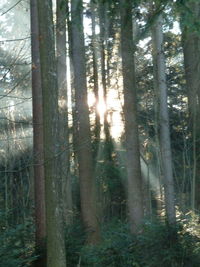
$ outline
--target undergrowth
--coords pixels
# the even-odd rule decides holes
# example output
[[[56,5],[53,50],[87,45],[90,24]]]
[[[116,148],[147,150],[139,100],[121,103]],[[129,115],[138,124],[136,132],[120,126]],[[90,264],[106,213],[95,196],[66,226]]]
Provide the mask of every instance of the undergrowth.
[[[68,237],[68,253],[67,262],[70,267],[76,266],[99,267],[149,267],[199,267],[200,259],[200,231],[197,218],[193,215],[189,214],[187,216],[179,217],[176,228],[169,229],[164,223],[156,221],[154,222],[146,222],[143,227],[141,233],[136,236],[130,234],[128,224],[119,221],[115,221],[104,226],[102,230],[103,237],[102,242],[99,246],[83,246],[84,239],[82,229],[79,233],[76,227],[76,238]],[[177,235],[171,236],[177,231]]]
[[[16,226],[8,227],[2,227],[0,231],[0,267],[25,267],[30,266],[31,262],[33,262],[36,258],[34,255],[33,244],[34,246],[33,237],[33,228],[32,223],[28,223],[24,224],[20,224]]]
[[[185,215],[181,214],[178,215],[176,228],[169,229],[164,222],[154,221],[146,221],[141,231],[138,235],[131,235],[129,231],[129,225],[125,222],[120,221],[116,219],[109,223],[105,224],[102,228],[102,241],[100,245],[96,246],[84,246],[85,238],[83,228],[80,222],[78,221],[66,229],[66,250],[67,266],[72,267],[163,267],[199,267],[200,259],[200,233],[199,216],[189,213]],[[33,247],[33,227],[31,221],[25,225],[21,224],[15,227],[1,227],[0,236],[0,267],[22,267],[31,266],[31,262],[35,259]],[[172,236],[176,231],[177,235]]]

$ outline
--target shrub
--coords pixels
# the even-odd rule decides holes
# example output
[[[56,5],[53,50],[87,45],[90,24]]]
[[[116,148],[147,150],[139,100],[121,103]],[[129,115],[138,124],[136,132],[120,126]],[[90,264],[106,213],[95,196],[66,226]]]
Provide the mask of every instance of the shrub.
[[[77,266],[78,261],[79,262],[81,250],[84,245],[85,237],[84,231],[81,222],[77,219],[76,223],[72,224],[72,225],[67,227],[66,232],[66,250],[67,266],[74,267],[72,266]]]
[[[113,224],[109,225],[104,232],[104,236],[102,244],[100,246],[92,247],[86,247],[82,249],[82,259],[81,266],[98,267],[134,267],[156,267],[160,266],[165,267],[198,267],[200,260],[200,239],[190,233],[185,231],[180,223],[178,224],[177,229],[169,229],[164,223],[154,222],[155,223],[146,222],[142,232],[136,236],[130,235],[127,224],[118,222]],[[173,231],[179,232],[176,238],[172,239],[172,235]]]
[[[31,262],[37,257],[33,255],[33,243],[31,239],[31,236],[33,232],[33,227],[29,223],[25,225],[21,224],[14,227],[3,227],[0,232],[0,267],[23,267],[30,266]]]

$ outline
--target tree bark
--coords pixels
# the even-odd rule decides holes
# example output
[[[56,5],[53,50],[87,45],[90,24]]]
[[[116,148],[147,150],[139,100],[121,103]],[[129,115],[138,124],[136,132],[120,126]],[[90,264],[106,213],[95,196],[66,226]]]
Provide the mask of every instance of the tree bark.
[[[46,216],[47,230],[47,267],[66,267],[65,249],[64,242],[64,234],[62,230],[61,207],[59,201],[61,190],[61,184],[58,167],[59,144],[58,121],[58,95],[56,73],[55,47],[54,28],[53,23],[52,4],[51,0],[38,0],[39,39],[42,86],[43,106],[44,146],[44,161],[45,183]]]
[[[63,213],[64,219],[65,224],[70,224],[72,221],[72,214],[73,216],[72,207],[71,181],[70,176],[70,157],[69,142],[68,119],[68,102],[67,79],[67,66],[66,59],[67,55],[66,50],[66,44],[67,40],[66,35],[66,22],[68,6],[68,0],[64,4],[62,0],[57,0],[56,3],[57,12],[56,31],[56,35],[57,69],[58,93],[59,115],[59,132],[60,150],[59,165],[60,176],[62,184],[62,195],[61,204],[63,209]]]
[[[96,25],[96,11],[95,9],[96,5],[92,0],[91,3],[91,10],[92,30],[92,41],[91,39],[92,48],[93,76],[94,89],[95,101],[95,124],[94,135],[95,139],[94,146],[95,144],[94,151],[94,155],[96,159],[98,153],[100,140],[101,125],[100,122],[100,115],[98,110],[99,94],[99,79],[98,62],[97,45],[98,43],[96,33],[96,29],[95,31]]]
[[[198,33],[191,29],[185,24],[182,30],[182,37],[184,57],[185,74],[187,90],[188,99],[189,119],[189,127],[192,134],[193,150],[193,177],[191,195],[191,201],[192,209],[200,210],[200,106],[199,102],[200,98],[200,37]],[[196,2],[192,1],[188,1],[188,5],[192,13],[193,19],[198,21],[200,12],[200,4]],[[182,20],[184,20],[184,13],[183,16]]]
[[[32,99],[33,121],[33,142],[34,176],[35,212],[35,225],[36,229],[35,236],[36,251],[41,257],[37,261],[38,266],[45,265],[45,255],[46,247],[45,243],[46,235],[46,230],[45,207],[45,184],[44,175],[43,140],[43,119],[42,96],[41,77],[40,66],[39,43],[38,15],[37,8],[37,0],[31,0],[30,4],[31,16],[31,43],[32,65]]]
[[[94,183],[94,173],[92,155],[91,137],[90,130],[89,113],[87,101],[86,69],[85,62],[84,33],[83,35],[82,4],[82,0],[71,0],[71,15],[72,45],[72,56],[74,75],[75,100],[76,102],[76,116],[78,129],[77,134],[77,145],[76,143],[79,168],[80,191],[81,201],[81,208],[83,220],[87,234],[87,243],[92,244],[98,243],[100,239],[99,227],[97,219],[96,205],[96,201]]]
[[[101,79],[103,92],[103,96],[106,108],[104,115],[104,122],[103,120],[104,126],[105,142],[104,153],[105,159],[109,161],[112,161],[112,156],[111,156],[113,149],[112,139],[110,133],[110,126],[108,122],[107,98],[108,76],[108,66],[106,66],[106,52],[108,55],[108,47],[107,43],[108,35],[108,21],[107,16],[106,14],[108,10],[107,11],[108,4],[104,2],[100,2],[99,5],[99,16],[100,36],[100,45],[101,65]]]
[[[134,59],[134,49],[132,29],[132,0],[121,0],[121,5],[120,9],[121,15],[121,44],[122,66],[123,79],[124,95],[124,107],[125,129],[126,148],[127,168],[127,172],[128,184],[127,188],[128,192],[128,206],[130,222],[131,230],[132,233],[137,233],[143,221],[144,212],[143,209],[142,182],[140,160],[139,140],[138,135],[137,111],[136,96],[135,72]]]
[[[176,222],[175,209],[174,186],[172,166],[172,162],[171,143],[170,138],[169,119],[167,101],[167,93],[166,76],[165,57],[164,59],[163,42],[162,21],[162,17],[160,14],[157,19],[153,28],[152,34],[153,44],[153,56],[155,59],[155,63],[154,68],[157,68],[154,72],[156,75],[158,92],[159,96],[159,118],[160,138],[161,158],[163,173],[164,188],[165,200],[165,206],[168,224],[172,225]]]

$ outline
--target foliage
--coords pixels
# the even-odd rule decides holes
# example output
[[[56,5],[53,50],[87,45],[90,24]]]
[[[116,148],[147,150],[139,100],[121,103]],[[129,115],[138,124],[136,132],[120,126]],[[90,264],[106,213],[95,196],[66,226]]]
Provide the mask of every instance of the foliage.
[[[67,265],[70,266],[77,266],[77,262],[79,261],[81,248],[82,248],[84,244],[85,236],[82,224],[81,223],[77,218],[76,221],[76,222],[66,228],[66,244],[65,242],[66,247],[66,251]]]
[[[190,0],[184,1],[186,0],[180,0],[176,2],[177,10],[180,14],[180,23],[182,28],[184,28],[184,27],[191,32],[195,32],[199,34],[200,24],[199,22],[198,11],[196,13],[196,10],[199,10],[199,1]],[[195,13],[194,11],[195,9]]]
[[[159,266],[168,267],[172,266],[177,267],[183,266],[188,267],[195,267],[199,266],[200,255],[199,257],[200,242],[199,238],[184,230],[181,221],[175,230],[179,229],[177,238],[170,238],[169,229],[165,224],[157,222],[149,223],[151,222],[146,222],[142,231],[138,236],[134,236],[130,235],[127,223],[115,222],[104,229],[104,239],[101,245],[97,247],[85,247],[82,251],[82,259],[81,266],[90,266],[101,267],[105,266],[110,267],[127,267],[131,266],[140,267],[155,267]],[[187,221],[187,227],[191,222],[192,221]]]
[[[37,258],[36,257],[33,253],[33,241],[32,243],[33,228],[32,223],[28,222],[25,224],[20,224],[14,227],[1,227],[0,232],[0,267],[23,267],[30,266],[31,262],[35,260]]]
[[[102,242],[99,246],[84,246],[85,237],[82,225],[78,219],[73,225],[67,227],[66,232],[66,254],[68,266],[75,267],[80,262],[81,266],[100,267],[106,266],[109,267],[133,267],[157,267],[159,262],[159,266],[168,267],[172,266],[175,267],[198,267],[200,259],[200,236],[199,217],[190,212],[185,215],[178,213],[178,224],[176,230],[178,233],[177,239],[170,240],[169,229],[164,223],[156,221],[152,222],[146,221],[139,235],[135,236],[129,234],[129,225],[125,222],[115,220],[103,226],[102,233],[103,237]],[[32,224],[28,223],[25,225],[20,225],[10,228],[1,227],[0,246],[0,267],[23,267],[30,266],[30,263],[37,257],[33,255],[33,246],[31,239],[33,232]]]

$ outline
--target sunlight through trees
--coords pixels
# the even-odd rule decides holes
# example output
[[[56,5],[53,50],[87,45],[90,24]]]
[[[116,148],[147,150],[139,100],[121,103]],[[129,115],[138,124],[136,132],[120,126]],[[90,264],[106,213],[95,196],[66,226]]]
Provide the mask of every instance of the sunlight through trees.
[[[32,267],[119,266],[139,266],[166,267],[173,266],[198,267],[200,260],[200,232],[199,228],[200,210],[200,112],[200,90],[199,86],[200,62],[200,7],[199,0],[175,1],[161,0],[152,1],[112,0],[2,0],[0,6],[0,201],[0,266]]]

